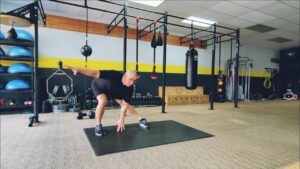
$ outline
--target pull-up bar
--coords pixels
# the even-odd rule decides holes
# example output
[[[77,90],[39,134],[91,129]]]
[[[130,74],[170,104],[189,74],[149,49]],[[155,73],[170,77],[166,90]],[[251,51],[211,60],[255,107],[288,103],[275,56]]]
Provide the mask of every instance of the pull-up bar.
[[[117,13],[117,15],[110,23],[107,27],[108,31],[106,32],[109,34],[123,19],[123,17],[117,24],[116,21],[117,19],[121,14],[124,10],[124,8],[122,8],[122,9],[119,13],[118,15]],[[114,21],[115,24],[112,29],[109,29],[113,23]]]
[[[81,5],[67,2],[58,0],[48,0],[50,1],[63,4],[74,6],[84,8],[86,8],[97,11],[104,12],[108,13],[113,14],[119,15],[121,13],[106,10],[92,7],[88,6]],[[140,17],[140,19],[148,21],[152,21],[152,19],[151,19]],[[128,15],[128,14],[125,16],[132,18],[136,18],[136,16]],[[117,4],[120,5],[122,4]],[[164,22],[159,22],[162,23]],[[124,6],[123,4],[122,6]]]
[[[139,38],[141,38],[147,35],[153,31],[156,31],[156,30],[161,28],[162,26],[163,28],[163,25],[159,25],[161,26],[155,28],[155,29],[152,30],[151,27],[150,27],[150,31],[149,31],[146,33],[142,34],[142,32],[144,29],[142,31],[138,31],[140,32]],[[153,24],[149,25],[151,26]]]
[[[138,10],[147,12],[160,15],[164,15],[164,13],[163,13],[152,11],[147,10],[135,7],[130,6],[126,6],[129,8]],[[111,1],[103,0],[98,0],[98,1],[112,4],[120,6],[124,6],[122,4],[116,3]]]
[[[221,34],[218,36],[216,37],[218,38],[224,36],[222,37],[226,36],[229,36],[233,38],[235,38],[237,37],[231,34],[235,34],[237,32],[235,31],[227,34]],[[208,39],[204,40],[205,41],[213,40],[213,38]]]
[[[169,15],[167,16],[171,17],[184,20],[193,21],[193,22],[206,24],[212,26],[214,26],[214,24],[211,24],[203,22],[190,19],[186,18],[173,15]],[[233,30],[234,32],[235,29],[223,26],[216,25],[217,29],[218,27],[230,30]],[[213,31],[209,31],[212,32],[213,34]]]
[[[152,22],[141,30],[140,33],[149,27],[153,24],[154,24],[153,19]],[[156,20],[155,22],[159,22],[160,20],[164,18],[164,16],[162,16],[162,17]]]

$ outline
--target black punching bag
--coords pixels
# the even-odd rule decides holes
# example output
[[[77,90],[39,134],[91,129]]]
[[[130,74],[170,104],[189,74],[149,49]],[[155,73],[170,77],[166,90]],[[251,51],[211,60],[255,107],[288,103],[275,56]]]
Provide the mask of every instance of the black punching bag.
[[[191,45],[189,50],[187,51],[186,56],[186,83],[185,85],[187,89],[196,89],[197,87],[197,78],[198,60],[198,54],[197,50],[195,50],[193,45]]]

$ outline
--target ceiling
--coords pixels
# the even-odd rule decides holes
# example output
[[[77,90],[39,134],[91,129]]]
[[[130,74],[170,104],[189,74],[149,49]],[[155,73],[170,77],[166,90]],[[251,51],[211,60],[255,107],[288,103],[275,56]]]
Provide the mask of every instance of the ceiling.
[[[300,8],[299,0],[255,0],[249,1],[243,0],[211,1],[205,1],[201,0],[197,1],[169,0],[166,0],[157,8],[141,5],[128,1],[128,5],[153,11],[162,12],[166,11],[170,14],[183,17],[194,16],[215,21],[220,25],[241,29],[241,44],[257,46],[275,49],[282,49],[292,47],[299,46],[300,42],[299,12]],[[51,14],[70,17],[74,18],[85,19],[86,9],[75,7],[57,3],[46,0],[42,0],[43,6],[45,10],[46,14]],[[114,14],[105,13],[93,10],[89,10],[89,20],[104,23],[110,23],[115,16]],[[1,11],[5,12],[29,3],[33,0],[1,0]],[[96,8],[119,12],[123,7],[94,0],[88,0],[88,6]],[[151,19],[156,19],[161,16],[158,15],[128,8],[128,15],[138,16]],[[172,26],[168,26],[168,29],[171,34],[184,35],[190,33],[190,29],[186,29]],[[266,32],[258,32],[247,28],[259,24],[273,28],[273,30]],[[84,5],[84,0],[60,0],[72,3]],[[169,18],[169,22],[185,25],[179,19]],[[128,21],[130,27],[135,27],[135,19],[131,17]],[[140,26],[142,27],[150,23],[147,21],[143,21]],[[122,4],[125,2],[120,0],[114,2]],[[288,39],[284,41],[275,41],[282,38]],[[228,32],[219,28],[217,31]],[[196,37],[201,36],[205,34],[197,34]],[[270,39],[276,39],[274,41],[270,41]]]

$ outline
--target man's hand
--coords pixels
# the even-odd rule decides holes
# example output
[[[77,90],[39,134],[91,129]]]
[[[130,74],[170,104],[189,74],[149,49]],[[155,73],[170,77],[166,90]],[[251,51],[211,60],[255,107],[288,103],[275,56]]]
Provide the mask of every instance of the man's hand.
[[[125,120],[121,119],[119,121],[118,119],[117,126],[118,124],[117,131],[117,132],[121,132],[125,131],[125,126],[124,121]]]
[[[67,65],[64,66],[64,67],[72,70],[74,75],[76,75],[79,71],[79,69],[75,67]]]

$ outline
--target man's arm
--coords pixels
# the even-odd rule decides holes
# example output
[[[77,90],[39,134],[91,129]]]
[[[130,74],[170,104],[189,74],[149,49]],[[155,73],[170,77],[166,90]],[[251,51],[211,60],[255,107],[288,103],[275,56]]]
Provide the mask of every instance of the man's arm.
[[[130,105],[125,101],[123,99],[120,103],[121,107],[120,113],[120,117],[118,123],[117,123],[118,125],[117,132],[123,132],[125,130],[125,126],[124,121],[126,112],[128,109]]]
[[[135,110],[133,106],[129,104],[129,105],[125,114],[126,117],[126,113],[130,113],[132,115],[138,119],[136,120],[141,120],[142,118],[140,114]],[[115,100],[120,106],[122,104],[122,100],[118,99],[115,99]]]
[[[86,68],[77,67],[66,65],[65,64],[65,68],[71,69],[73,72],[75,76],[77,73],[85,74],[84,75],[98,78],[99,76],[100,78],[100,71],[96,70],[94,70]]]

